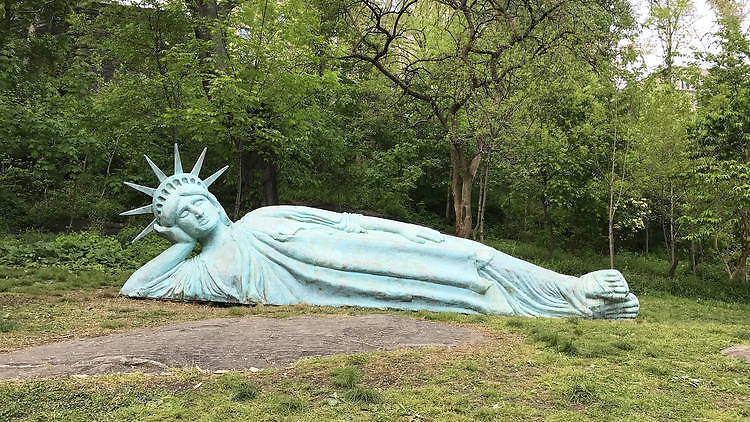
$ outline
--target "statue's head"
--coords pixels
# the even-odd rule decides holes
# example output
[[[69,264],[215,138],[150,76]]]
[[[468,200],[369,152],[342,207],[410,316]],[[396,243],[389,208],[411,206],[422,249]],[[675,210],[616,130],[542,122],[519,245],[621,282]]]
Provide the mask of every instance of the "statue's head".
[[[173,176],[167,176],[146,155],[145,157],[160,182],[158,188],[151,188],[126,182],[127,185],[147,194],[152,197],[152,203],[139,208],[121,213],[121,215],[128,215],[153,213],[156,218],[132,241],[134,242],[153,230],[154,224],[158,224],[165,227],[178,226],[189,235],[194,238],[199,239],[214,230],[218,224],[230,225],[231,221],[223,208],[214,195],[209,192],[208,187],[229,167],[226,166],[202,181],[198,176],[206,153],[205,148],[191,171],[187,174],[183,171],[177,145],[175,143],[175,170]]]

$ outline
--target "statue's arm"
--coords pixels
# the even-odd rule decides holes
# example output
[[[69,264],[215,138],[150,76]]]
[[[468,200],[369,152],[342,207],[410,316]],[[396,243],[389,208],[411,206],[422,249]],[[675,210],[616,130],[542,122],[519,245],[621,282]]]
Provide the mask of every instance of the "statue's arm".
[[[127,292],[132,291],[143,285],[161,277],[173,270],[176,266],[183,262],[192,251],[196,244],[196,240],[192,238],[178,228],[174,227],[166,227],[155,225],[155,231],[165,237],[173,243],[170,247],[151,260],[133,273],[122,288],[122,292]]]
[[[263,216],[317,225],[323,225],[341,231],[351,233],[382,232],[391,233],[417,243],[434,242],[441,242],[446,238],[441,233],[435,230],[420,226],[376,217],[370,217],[359,214],[340,213],[309,207],[299,207],[279,206],[262,208],[250,214],[259,217]],[[274,225],[277,229],[279,225]]]
[[[404,223],[392,220],[374,217],[362,216],[359,224],[367,231],[377,231],[391,233],[401,236],[411,241],[418,243],[424,243],[428,241],[439,243],[445,240],[444,235],[437,231],[429,228],[413,224]]]

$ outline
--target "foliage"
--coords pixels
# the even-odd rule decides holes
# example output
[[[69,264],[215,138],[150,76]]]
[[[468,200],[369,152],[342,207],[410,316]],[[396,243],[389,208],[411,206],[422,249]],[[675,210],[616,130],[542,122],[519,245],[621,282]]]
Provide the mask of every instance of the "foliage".
[[[713,239],[715,249],[722,261],[730,280],[747,278],[747,260],[750,255],[750,145],[748,138],[750,122],[750,41],[740,29],[740,20],[730,17],[720,21],[722,26],[719,32],[722,48],[721,53],[705,55],[714,64],[699,91],[700,112],[695,132],[698,143],[694,176],[697,187],[694,193],[698,200],[684,220],[692,226],[691,238],[701,240]]]
[[[132,3],[13,0],[3,3],[0,36],[0,229],[4,234],[0,264],[126,270],[145,262],[164,245],[151,236],[135,246],[125,245],[137,232],[142,220],[116,214],[143,204],[144,196],[123,186],[123,180],[150,186],[157,183],[141,156],[147,153],[159,165],[168,170],[172,143],[179,143],[185,163],[192,161],[207,146],[206,173],[229,163],[230,171],[211,188],[234,219],[259,206],[278,203],[313,205],[338,211],[361,212],[423,224],[449,231],[458,213],[464,217],[458,235],[481,232],[480,238],[502,237],[545,243],[551,258],[560,247],[603,252],[612,225],[613,253],[665,253],[675,265],[688,259],[696,276],[714,283],[717,262],[732,279],[742,281],[749,249],[747,183],[748,47],[734,2],[719,2],[721,50],[701,57],[713,67],[705,72],[673,66],[691,18],[690,0],[654,1],[647,24],[658,31],[665,64],[650,77],[632,65],[639,47],[631,42],[636,28],[628,3],[620,0],[550,3],[545,1],[511,2],[504,15],[497,2],[454,3],[435,0],[392,2],[392,11],[373,1],[151,1]],[[28,242],[28,229],[67,234]],[[676,87],[699,86],[696,99]],[[117,241],[93,234],[118,232]],[[376,16],[392,25],[378,29]]]
[[[95,232],[86,232],[62,234],[55,236],[30,233],[17,236],[4,235],[0,240],[0,265],[35,267],[57,266],[63,269],[92,269],[110,272],[118,272],[137,268],[166,248],[168,244],[165,240],[153,237],[135,246],[128,245],[130,237],[137,235],[136,226],[120,232],[119,239],[111,236],[103,236]]]

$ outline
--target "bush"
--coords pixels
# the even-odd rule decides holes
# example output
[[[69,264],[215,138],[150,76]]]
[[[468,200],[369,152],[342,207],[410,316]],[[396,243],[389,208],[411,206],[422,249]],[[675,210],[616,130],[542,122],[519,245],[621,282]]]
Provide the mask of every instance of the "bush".
[[[5,235],[0,238],[0,265],[31,267],[39,267],[52,265],[70,269],[93,269],[108,272],[116,272],[136,269],[168,247],[168,242],[155,236],[142,239],[137,245],[121,242],[120,237],[103,236],[96,232],[87,232],[59,234],[57,236],[32,232],[15,236]],[[129,232],[137,230],[133,227]]]

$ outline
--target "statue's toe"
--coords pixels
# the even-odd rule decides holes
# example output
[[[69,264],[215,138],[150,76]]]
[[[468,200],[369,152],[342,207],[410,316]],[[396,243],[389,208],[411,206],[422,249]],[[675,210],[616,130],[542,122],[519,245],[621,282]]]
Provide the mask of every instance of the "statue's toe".
[[[635,294],[629,293],[624,300],[618,301],[606,301],[596,309],[594,309],[594,318],[611,319],[633,319],[638,315],[639,309],[639,302]]]
[[[625,301],[629,293],[629,287],[623,275],[617,270],[612,269],[610,270],[602,270],[593,272],[586,274],[580,278],[588,284],[587,293],[587,297],[596,298],[612,301]]]

